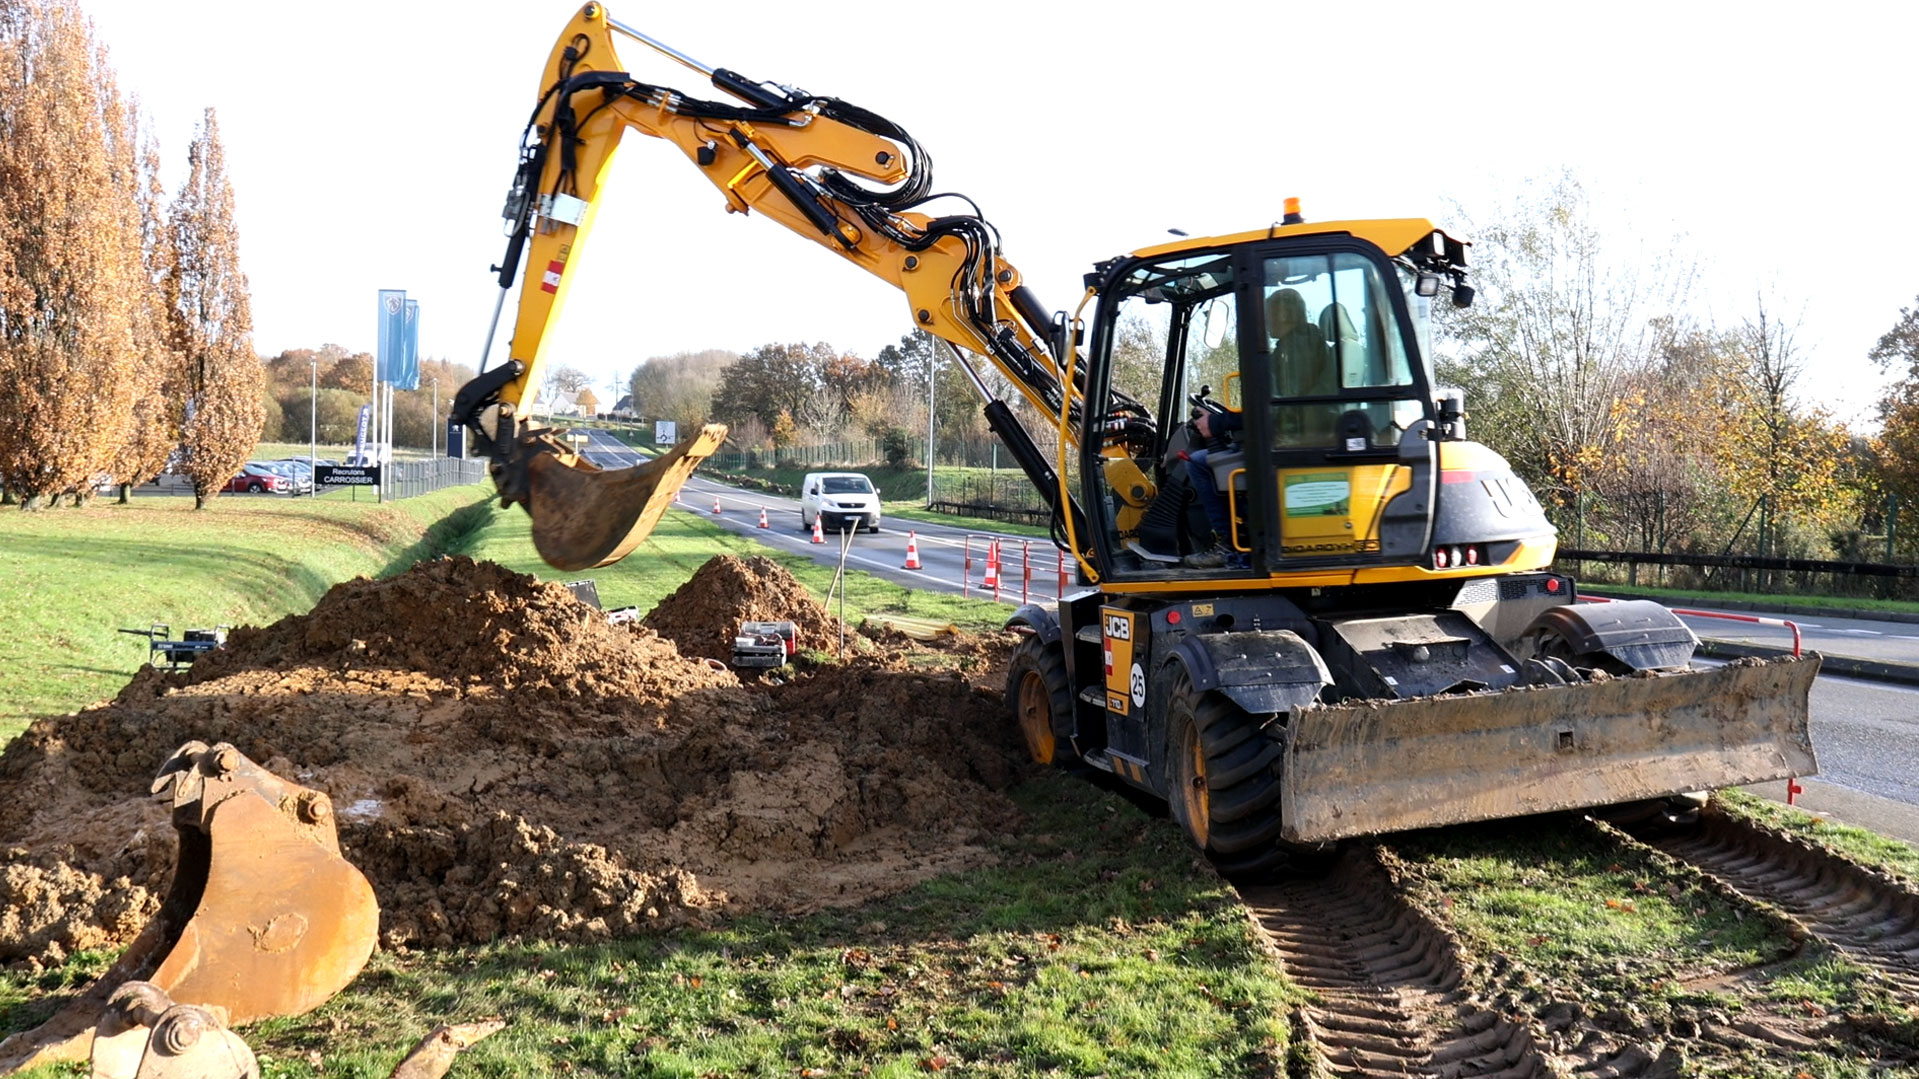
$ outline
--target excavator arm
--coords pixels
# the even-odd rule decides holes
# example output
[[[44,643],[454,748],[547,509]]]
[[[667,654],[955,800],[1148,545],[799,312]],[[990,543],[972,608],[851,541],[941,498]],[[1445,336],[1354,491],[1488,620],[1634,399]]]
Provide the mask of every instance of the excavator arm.
[[[715,448],[725,429],[710,427],[690,443],[639,469],[601,473],[521,415],[539,376],[548,331],[566,300],[576,257],[593,225],[607,168],[628,129],[672,143],[721,191],[727,212],[760,213],[901,289],[915,324],[952,345],[986,405],[986,419],[1073,536],[1086,535],[1079,509],[1056,464],[1077,439],[1084,374],[1063,316],[1050,316],[1000,253],[996,231],[978,212],[934,215],[918,209],[931,199],[931,160],[903,128],[858,106],[702,64],[613,19],[598,2],[585,5],[563,31],[548,61],[505,212],[509,239],[498,273],[502,304],[518,280],[519,299],[507,363],[472,380],[456,397],[454,417],[472,430],[476,447],[489,454],[504,503],[521,502],[535,520],[535,537],[546,560],[569,570],[612,562],[642,540],[698,458]],[[615,48],[616,36],[639,42],[696,71],[732,101],[707,101],[629,76]],[[1004,401],[998,400],[962,354],[984,355],[1061,434],[1061,454],[1050,462]]]

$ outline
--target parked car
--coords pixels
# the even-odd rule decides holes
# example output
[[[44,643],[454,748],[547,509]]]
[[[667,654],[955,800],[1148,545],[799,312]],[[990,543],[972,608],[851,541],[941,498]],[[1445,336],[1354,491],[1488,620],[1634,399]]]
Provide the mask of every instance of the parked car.
[[[810,531],[817,520],[823,529],[845,530],[863,527],[872,532],[879,532],[882,514],[881,501],[876,489],[867,477],[857,472],[807,473],[802,484],[801,510],[802,528]]]
[[[250,462],[243,466],[239,473],[224,485],[223,491],[237,493],[285,493],[293,490],[292,481],[261,465]]]
[[[283,459],[270,462],[262,462],[262,466],[289,480],[293,486],[291,491],[295,494],[310,494],[313,489],[313,475],[305,461]]]

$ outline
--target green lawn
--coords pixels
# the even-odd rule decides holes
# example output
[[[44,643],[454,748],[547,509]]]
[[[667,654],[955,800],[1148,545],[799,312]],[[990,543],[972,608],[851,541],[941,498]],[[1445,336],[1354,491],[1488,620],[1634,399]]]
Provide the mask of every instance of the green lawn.
[[[697,512],[670,511],[634,555],[614,565],[575,574],[559,574],[541,562],[532,544],[530,518],[516,508],[496,515],[485,530],[475,533],[456,551],[550,580],[592,579],[605,608],[635,605],[645,610],[684,583],[715,554],[764,555],[782,564],[820,599],[826,598],[834,573],[803,555],[777,552],[713,524]],[[942,592],[914,590],[855,570],[847,575],[845,613],[849,623],[856,624],[869,613],[894,613],[950,622],[968,630],[999,629],[1009,612],[1004,606]],[[837,599],[832,613],[839,614]]]
[[[330,585],[357,575],[397,572],[491,515],[483,488],[468,486],[396,502],[221,496],[197,513],[188,497],[137,497],[126,506],[101,498],[82,508],[0,512],[0,635],[11,651],[0,686],[0,744],[16,735],[33,715],[69,711],[117,692],[147,656],[147,640],[115,631],[166,622],[176,633],[189,627],[266,623],[309,608]]]

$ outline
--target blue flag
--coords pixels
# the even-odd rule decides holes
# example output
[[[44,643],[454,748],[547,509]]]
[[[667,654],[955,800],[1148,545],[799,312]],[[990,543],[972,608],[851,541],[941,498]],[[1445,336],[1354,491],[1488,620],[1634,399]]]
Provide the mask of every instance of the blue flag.
[[[399,390],[417,390],[420,380],[418,345],[418,302],[407,298],[404,302],[404,330],[401,354],[401,361],[395,377],[390,380]]]
[[[393,383],[401,371],[405,344],[406,303],[404,290],[379,290],[379,308],[376,361],[377,381]]]

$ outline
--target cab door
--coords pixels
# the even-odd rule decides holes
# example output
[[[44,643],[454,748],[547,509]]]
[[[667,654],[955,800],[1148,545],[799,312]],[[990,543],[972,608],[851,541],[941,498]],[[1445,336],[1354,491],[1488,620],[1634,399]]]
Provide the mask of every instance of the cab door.
[[[1397,275],[1378,250],[1356,242],[1318,237],[1303,243],[1254,250],[1240,295],[1244,348],[1259,355],[1268,403],[1263,414],[1272,498],[1267,506],[1265,556],[1270,570],[1399,561],[1419,556],[1432,522],[1432,443],[1423,436],[1432,410],[1429,384],[1414,341]]]

